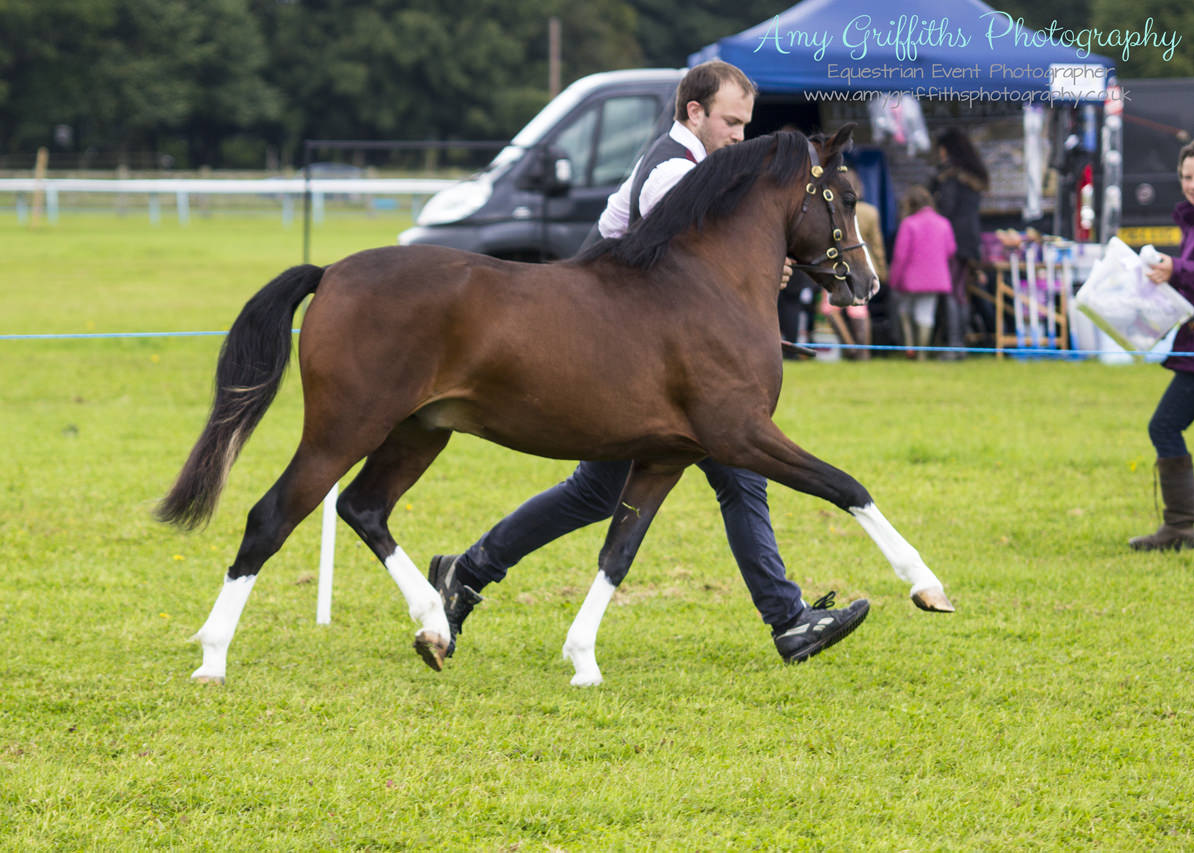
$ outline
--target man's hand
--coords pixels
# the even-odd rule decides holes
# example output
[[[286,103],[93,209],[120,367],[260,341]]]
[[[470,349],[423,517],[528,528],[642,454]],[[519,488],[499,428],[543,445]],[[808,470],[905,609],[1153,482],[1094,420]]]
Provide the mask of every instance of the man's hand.
[[[1171,277],[1173,270],[1173,262],[1171,257],[1163,254],[1162,253],[1160,262],[1151,266],[1147,274],[1147,278],[1155,284],[1159,284],[1167,282]]]
[[[793,273],[793,269],[792,264],[794,263],[793,259],[786,257],[784,263],[780,281],[780,290],[785,289]]]

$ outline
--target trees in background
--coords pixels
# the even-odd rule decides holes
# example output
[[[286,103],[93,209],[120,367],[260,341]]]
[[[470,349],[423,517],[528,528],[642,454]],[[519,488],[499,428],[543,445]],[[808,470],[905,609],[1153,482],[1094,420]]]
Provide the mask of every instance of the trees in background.
[[[304,138],[423,139],[505,139],[548,101],[548,18],[558,15],[564,28],[563,77],[565,83],[586,73],[645,63],[635,35],[636,15],[630,3],[617,0],[204,0],[0,0],[0,153],[31,153],[43,144],[57,150],[156,151],[178,165],[262,166],[273,151],[276,160],[293,162]]]
[[[30,154],[43,144],[60,151],[156,152],[179,166],[261,166],[269,160],[293,163],[304,138],[425,139],[506,139],[548,100],[548,18],[556,16],[563,22],[562,82],[596,71],[635,66],[683,66],[689,53],[720,37],[737,32],[783,10],[784,0],[741,0],[729,7],[719,0],[269,0],[0,0],[0,154]],[[1068,26],[1140,27],[1151,14],[1160,28],[1194,32],[1194,7],[1172,0],[1010,0],[995,5],[1040,27],[1055,18]],[[1141,51],[1131,76],[1194,75],[1194,50],[1183,44],[1171,62]]]
[[[202,161],[217,155],[223,137],[243,130],[252,132],[279,114],[284,94],[270,86],[261,73],[270,60],[263,38],[244,0],[208,0],[201,6],[180,0],[8,0],[0,3],[0,146],[5,151],[30,151],[41,145],[123,151],[169,148],[168,140],[183,139],[182,155]]]

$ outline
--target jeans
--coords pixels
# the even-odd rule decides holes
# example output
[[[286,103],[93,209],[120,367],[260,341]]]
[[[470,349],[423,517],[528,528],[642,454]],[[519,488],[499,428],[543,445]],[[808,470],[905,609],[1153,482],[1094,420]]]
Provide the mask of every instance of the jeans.
[[[1162,396],[1148,425],[1148,430],[1158,458],[1169,458],[1185,456],[1188,452],[1183,433],[1194,420],[1194,374],[1174,370],[1173,379]]]
[[[568,479],[530,499],[488,531],[460,557],[462,570],[484,584],[503,580],[509,568],[532,552],[567,533],[612,516],[631,468],[630,461],[581,462]],[[753,472],[723,465],[707,459],[697,464],[714,490],[720,504],[729,545],[755,605],[765,622],[773,627],[789,624],[805,607],[799,587],[787,578],[772,529],[766,495],[767,479]]]

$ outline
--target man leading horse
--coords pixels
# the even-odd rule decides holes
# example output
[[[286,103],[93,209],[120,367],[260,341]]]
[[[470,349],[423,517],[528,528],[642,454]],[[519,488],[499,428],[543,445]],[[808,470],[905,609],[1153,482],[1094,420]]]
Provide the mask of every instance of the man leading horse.
[[[941,582],[883,515],[861,482],[796,445],[772,421],[783,380],[776,301],[786,261],[819,277],[834,305],[864,304],[879,286],[853,215],[857,198],[844,176],[843,155],[854,126],[846,125],[831,138],[782,132],[723,147],[695,166],[621,238],[601,240],[574,260],[542,265],[514,263],[437,246],[391,246],[358,252],[326,267],[303,265],[284,271],[249,299],[229,331],[216,362],[216,391],[208,420],[157,514],[162,520],[192,529],[211,517],[235,459],[271,404],[290,360],[294,314],[310,295],[297,350],[303,389],[303,427],[299,444],[284,471],[248,513],[243,538],[207,620],[197,634],[204,660],[193,679],[223,681],[229,646],[260,570],[331,488],[363,458],[364,463],[337,500],[337,510],[393,577],[418,628],[413,647],[432,668],[441,669],[453,638],[442,596],[399,545],[388,525],[397,502],[437,458],[454,432],[468,433],[515,450],[553,458],[606,461],[633,459],[612,516],[595,579],[569,631],[563,650],[576,669],[575,686],[601,682],[594,649],[601,620],[663,500],[688,466],[710,458],[831,503],[859,521],[923,610],[953,611]],[[865,615],[865,604],[837,614],[802,602],[789,644],[777,644],[785,658],[808,657]],[[719,114],[712,101],[700,107],[707,119]]]
[[[787,575],[770,521],[766,479],[753,471],[731,467],[707,458],[697,463],[718,498],[730,548],[756,609],[770,628],[775,647],[785,663],[798,663],[845,638],[866,618],[870,604],[862,598],[843,610],[833,610],[833,592],[810,605],[803,599],[800,588]],[[568,479],[527,501],[460,555],[437,555],[430,563],[429,579],[442,594],[452,635],[448,655],[454,652],[457,636],[485,586],[502,580],[510,567],[546,544],[574,530],[611,517],[630,472],[630,461],[582,461]],[[651,145],[630,176],[611,197],[582,253],[599,237],[618,238],[655,207],[682,177],[714,151],[743,141],[745,126],[751,121],[757,88],[739,68],[717,60],[692,67],[678,85],[672,128]],[[792,271],[786,263],[781,287]]]

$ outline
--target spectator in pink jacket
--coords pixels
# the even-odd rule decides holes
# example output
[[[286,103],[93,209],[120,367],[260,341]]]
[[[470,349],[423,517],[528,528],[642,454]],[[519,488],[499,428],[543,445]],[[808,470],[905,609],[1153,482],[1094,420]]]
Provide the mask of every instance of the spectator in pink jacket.
[[[898,311],[905,344],[925,348],[931,342],[938,295],[951,293],[950,260],[956,250],[955,238],[949,221],[934,210],[931,193],[924,186],[913,186],[903,200],[905,214],[897,233],[890,266],[890,283],[898,299]],[[919,360],[928,357],[921,348],[917,353]]]

